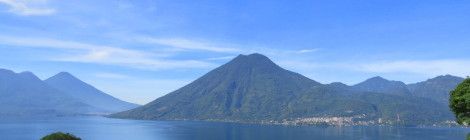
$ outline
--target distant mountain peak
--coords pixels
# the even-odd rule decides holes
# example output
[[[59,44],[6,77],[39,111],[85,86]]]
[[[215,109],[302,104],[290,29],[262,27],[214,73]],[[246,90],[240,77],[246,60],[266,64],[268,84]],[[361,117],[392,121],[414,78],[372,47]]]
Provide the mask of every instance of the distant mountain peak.
[[[82,81],[71,74],[67,72],[61,72],[45,80],[45,82],[51,86],[64,92],[84,102],[85,103],[98,108],[113,112],[116,111],[120,111],[130,109],[136,107],[137,105],[126,102],[123,101],[109,95]]]
[[[25,71],[18,74],[21,76],[21,77],[29,79],[40,80],[36,75],[31,72],[27,71]]]
[[[47,79],[48,80],[56,79],[60,79],[70,81],[68,80],[73,81],[78,81],[83,82],[71,74],[67,72],[61,72]]]
[[[396,81],[388,80],[384,78],[379,76],[375,76],[353,86],[356,89],[373,92],[383,93],[400,94],[409,94],[410,91],[408,89],[406,84],[400,81]]]
[[[71,77],[75,78],[73,75],[68,72],[61,72],[57,74],[56,75],[56,76],[67,77]]]
[[[66,72],[62,71],[64,72],[60,72],[56,75],[64,75],[73,76],[68,72]]]
[[[341,82],[333,82],[328,85],[331,85],[344,86],[349,86]]]
[[[431,79],[464,79],[461,77],[455,76],[448,74],[444,75],[441,75],[434,78]]]
[[[407,85],[400,81],[389,80],[384,78],[380,76],[376,76],[371,78],[370,78],[360,83],[356,84],[357,85],[372,84],[376,85],[377,84],[388,84],[403,85]]]
[[[367,80],[365,81],[391,81],[380,76],[376,76],[371,78],[370,78]]]
[[[7,73],[14,74],[14,72],[10,70],[6,69],[1,69],[0,67],[0,73]]]
[[[429,79],[425,81],[409,84],[408,83],[408,87],[413,94],[414,95],[420,97],[429,98],[444,104],[448,104],[449,98],[449,92],[453,90],[460,83],[464,80],[464,78],[451,75],[447,74],[448,75],[442,75]]]
[[[348,88],[349,86],[343,83],[339,82],[334,82],[326,85],[329,86],[336,88]]]

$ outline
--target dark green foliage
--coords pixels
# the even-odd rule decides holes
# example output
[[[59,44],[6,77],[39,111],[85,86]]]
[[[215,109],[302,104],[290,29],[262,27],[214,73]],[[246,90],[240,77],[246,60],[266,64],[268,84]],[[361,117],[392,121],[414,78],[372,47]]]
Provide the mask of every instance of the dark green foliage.
[[[53,133],[46,136],[40,139],[43,140],[81,140],[80,138],[68,133],[56,132],[57,133]]]
[[[470,124],[470,79],[468,78],[456,87],[456,89],[451,92],[450,98],[449,103],[450,101],[450,105],[449,105],[451,109],[454,113],[456,117],[459,124],[468,125]]]
[[[369,89],[365,91],[339,83],[335,83],[324,85],[293,72],[283,69],[264,56],[259,54],[251,55],[241,55],[220,67],[213,70],[195,81],[148,104],[135,109],[111,115],[110,117],[138,119],[165,120],[205,120],[251,122],[272,121],[300,118],[333,116],[337,117],[345,117],[365,115],[367,120],[376,120],[380,118],[393,123],[403,125],[431,124],[453,118],[446,105],[422,98],[411,96],[405,84],[395,81],[389,81],[382,78],[375,78],[359,87]],[[388,90],[392,91],[388,94],[376,92]],[[372,83],[377,80],[379,84]]]

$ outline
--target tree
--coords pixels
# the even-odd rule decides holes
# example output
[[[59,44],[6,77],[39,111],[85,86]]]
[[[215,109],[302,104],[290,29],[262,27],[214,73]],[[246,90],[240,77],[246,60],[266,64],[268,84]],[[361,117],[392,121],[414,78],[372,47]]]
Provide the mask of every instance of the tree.
[[[46,136],[40,139],[43,140],[81,140],[80,138],[73,135],[69,133],[55,132],[57,133],[53,133]]]
[[[470,78],[467,78],[460,84],[456,87],[456,89],[451,92],[450,99],[449,101],[451,110],[453,111],[456,117],[458,123],[466,126],[470,124]]]

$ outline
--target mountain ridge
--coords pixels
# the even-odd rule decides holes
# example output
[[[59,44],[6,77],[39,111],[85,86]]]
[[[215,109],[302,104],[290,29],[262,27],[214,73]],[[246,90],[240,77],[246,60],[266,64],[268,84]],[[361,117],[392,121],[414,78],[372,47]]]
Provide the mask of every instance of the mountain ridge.
[[[388,80],[379,76],[377,76],[368,79],[362,82],[352,86],[355,89],[364,91],[375,92],[391,94],[400,94],[409,95],[411,94],[406,84],[400,81],[398,81]]]
[[[447,74],[448,75],[442,75],[420,82],[409,84],[407,85],[410,90],[413,94],[415,96],[431,99],[438,102],[446,104],[448,103],[450,91],[451,91],[460,83],[464,80],[464,78],[451,75]]]
[[[44,116],[67,115],[95,115],[108,114],[113,112],[122,111],[131,108],[122,108],[118,110],[110,110],[107,108],[100,108],[95,105],[91,105],[85,102],[89,100],[93,100],[95,97],[89,95],[87,100],[79,99],[73,96],[73,94],[66,93],[64,91],[52,86],[51,83],[47,83],[39,78],[33,73],[28,71],[17,73],[13,71],[5,69],[0,69],[0,97],[0,116]],[[58,75],[67,76],[66,79],[78,81],[85,85],[91,86],[81,81],[70,74],[65,72],[63,72]],[[80,89],[72,89],[76,91]],[[67,83],[63,81],[58,82]]]
[[[390,81],[380,77],[373,77],[368,81],[378,81],[379,89],[365,88],[368,90],[357,90],[369,86],[367,81],[350,87],[342,83],[322,84],[308,78],[300,74],[283,69],[266,57],[260,54],[252,54],[250,55],[240,55],[228,62],[202,76],[191,83],[179,89],[161,97],[143,106],[130,110],[113,114],[108,117],[131,119],[162,120],[196,120],[263,123],[269,122],[274,123],[287,123],[316,124],[320,122],[311,121],[323,117],[338,117],[352,124],[391,124],[414,125],[434,123],[452,119],[447,107],[426,99],[412,96],[404,82]],[[381,93],[385,89],[398,89],[400,92]],[[400,116],[404,121],[397,120],[395,116]],[[350,121],[346,118],[355,118]]]
[[[98,109],[83,103],[69,96],[62,93],[56,89],[49,86],[32,73],[30,72],[15,73],[9,70],[0,70],[0,96],[3,96],[0,99],[0,116],[11,115],[15,116],[43,115],[61,115],[66,114],[71,115],[83,113],[93,113],[98,110]]]

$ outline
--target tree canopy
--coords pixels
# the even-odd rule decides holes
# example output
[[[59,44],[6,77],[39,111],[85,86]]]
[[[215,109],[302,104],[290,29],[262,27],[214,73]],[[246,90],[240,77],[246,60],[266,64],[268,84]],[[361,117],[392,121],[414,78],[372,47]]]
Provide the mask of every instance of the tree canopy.
[[[53,133],[46,136],[40,139],[43,140],[81,140],[80,138],[73,135],[69,133],[57,132],[55,133]]]
[[[456,87],[456,89],[451,92],[450,98],[449,105],[451,109],[454,113],[457,119],[457,123],[468,126],[470,123],[470,78],[467,78],[460,84]]]

